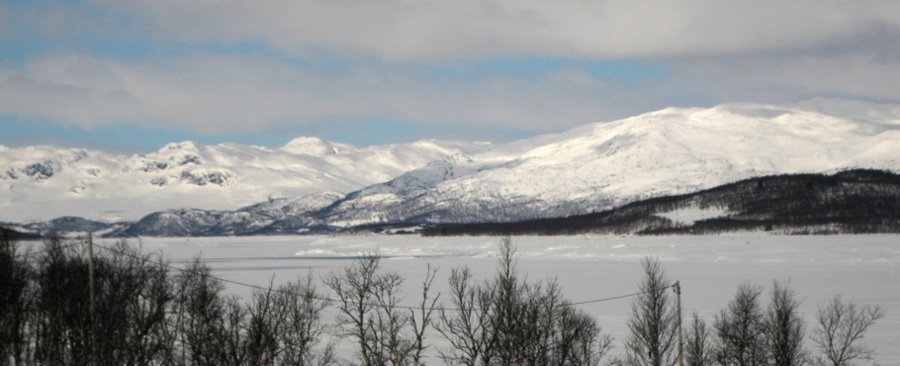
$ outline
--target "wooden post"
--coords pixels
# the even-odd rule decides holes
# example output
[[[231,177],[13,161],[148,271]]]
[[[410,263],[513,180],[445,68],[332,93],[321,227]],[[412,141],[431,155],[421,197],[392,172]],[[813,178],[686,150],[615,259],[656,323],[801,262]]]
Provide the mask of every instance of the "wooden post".
[[[94,259],[93,252],[92,233],[88,232],[88,254],[89,276],[90,315],[90,332],[91,330],[90,338],[90,357],[91,365],[96,365],[96,351],[97,346],[96,342],[95,307],[95,296],[94,273]]]
[[[676,281],[674,285],[674,289],[676,293],[676,308],[677,316],[678,338],[678,360],[679,366],[684,366],[683,355],[683,346],[682,323],[681,296],[681,292],[680,281]]]

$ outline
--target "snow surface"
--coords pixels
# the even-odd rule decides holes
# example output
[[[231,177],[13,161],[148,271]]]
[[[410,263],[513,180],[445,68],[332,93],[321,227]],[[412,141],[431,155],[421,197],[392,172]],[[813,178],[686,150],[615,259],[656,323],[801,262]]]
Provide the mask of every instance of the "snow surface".
[[[692,225],[697,221],[727,216],[729,212],[725,209],[717,207],[702,208],[696,207],[689,207],[685,208],[662,213],[657,213],[656,216],[663,217],[673,221],[687,225]]]
[[[678,236],[646,237],[624,236],[516,237],[519,270],[532,282],[556,277],[569,300],[578,302],[634,293],[642,275],[640,260],[647,256],[658,256],[670,278],[682,282],[684,317],[696,311],[709,322],[733,297],[738,285],[746,281],[765,287],[762,305],[766,307],[773,280],[788,281],[803,301],[801,309],[810,328],[818,304],[823,304],[836,294],[856,303],[882,306],[887,315],[868,332],[864,342],[878,350],[876,361],[884,365],[896,364],[900,355],[900,287],[900,235],[781,236],[762,233],[743,233],[717,236]],[[313,272],[318,277],[348,265],[355,255],[376,252],[386,257],[382,262],[384,269],[397,272],[406,278],[405,288],[410,305],[414,302],[428,264],[440,268],[434,289],[447,293],[447,277],[453,267],[469,266],[478,278],[487,278],[495,273],[498,237],[457,237],[373,236],[340,236],[188,238],[140,238],[144,252],[161,250],[178,266],[200,254],[221,278],[261,286],[267,285],[274,274],[276,284]],[[621,299],[579,306],[597,317],[601,326],[616,338],[614,352],[622,352],[631,299]],[[226,283],[230,291],[247,298],[253,289]],[[438,335],[430,335],[435,344],[442,344]],[[99,245],[112,245],[112,240],[100,240]],[[351,353],[345,344],[341,349],[345,356]]]

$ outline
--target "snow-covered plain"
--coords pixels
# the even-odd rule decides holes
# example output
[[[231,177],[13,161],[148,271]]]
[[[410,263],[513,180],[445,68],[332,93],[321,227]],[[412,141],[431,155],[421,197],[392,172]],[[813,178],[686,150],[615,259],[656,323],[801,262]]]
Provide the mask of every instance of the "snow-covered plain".
[[[519,271],[532,281],[556,278],[570,301],[579,302],[635,293],[642,274],[640,259],[649,256],[658,256],[671,279],[681,281],[685,318],[695,310],[709,321],[731,300],[738,285],[746,281],[765,287],[762,305],[766,307],[773,280],[787,281],[803,301],[802,308],[808,327],[812,329],[816,308],[838,294],[858,304],[880,305],[887,315],[871,329],[863,342],[877,349],[876,361],[883,365],[897,364],[900,359],[900,282],[900,235],[783,236],[760,233],[743,233],[716,236],[618,237],[614,236],[516,237]],[[486,279],[494,274],[499,237],[464,237],[426,238],[415,236],[320,236],[185,238],[140,238],[144,251],[162,250],[175,266],[200,254],[213,269],[215,276],[264,287],[274,275],[276,285],[311,271],[318,277],[350,264],[355,255],[377,251],[383,257],[383,268],[404,275],[409,306],[413,305],[428,264],[439,268],[435,289],[447,293],[447,278],[452,268],[467,266],[478,276]],[[596,316],[604,330],[616,338],[614,353],[622,352],[632,297],[583,305],[582,309]],[[228,283],[228,290],[247,298],[253,289]],[[441,340],[434,335],[430,340],[439,345]],[[98,244],[113,244],[108,239]]]

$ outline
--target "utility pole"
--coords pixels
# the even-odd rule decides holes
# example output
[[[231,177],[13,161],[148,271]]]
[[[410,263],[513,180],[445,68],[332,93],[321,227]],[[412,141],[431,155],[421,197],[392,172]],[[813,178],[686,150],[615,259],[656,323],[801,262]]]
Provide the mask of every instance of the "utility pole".
[[[681,292],[680,281],[676,281],[674,285],[674,289],[676,293],[676,310],[677,316],[678,338],[678,360],[679,366],[684,366],[683,355],[683,346],[682,323],[681,296]]]
[[[90,357],[91,365],[96,365],[96,350],[97,346],[96,342],[95,307],[95,297],[94,274],[94,259],[93,252],[92,233],[88,232],[88,254],[89,276],[90,316]]]

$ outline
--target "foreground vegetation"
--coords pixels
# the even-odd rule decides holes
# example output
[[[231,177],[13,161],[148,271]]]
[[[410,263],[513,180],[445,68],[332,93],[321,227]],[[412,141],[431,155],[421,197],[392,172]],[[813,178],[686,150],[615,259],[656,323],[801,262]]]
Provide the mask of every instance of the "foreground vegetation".
[[[514,244],[504,238],[496,274],[488,279],[476,279],[466,267],[451,270],[448,294],[436,294],[431,290],[436,272],[429,267],[414,306],[401,305],[400,291],[406,279],[382,268],[377,254],[359,258],[347,267],[316,280],[310,273],[286,284],[258,288],[248,300],[225,294],[223,281],[211,275],[209,267],[198,259],[183,267],[172,266],[159,254],[146,254],[122,241],[109,248],[98,246],[93,258],[93,293],[91,297],[91,260],[84,242],[48,239],[40,251],[23,251],[10,236],[0,237],[0,365],[327,365],[332,364],[399,365],[443,364],[460,365],[678,365],[679,317],[673,285],[658,261],[648,258],[643,261],[645,276],[633,298],[628,337],[621,340],[622,350],[612,355],[613,339],[603,333],[597,319],[568,301],[555,281],[529,282],[516,271]],[[878,307],[859,306],[838,297],[820,307],[813,322],[807,324],[797,311],[800,301],[787,282],[774,282],[767,306],[762,306],[763,288],[747,283],[739,287],[733,300],[707,323],[697,314],[683,322],[683,361],[689,365],[849,365],[868,358],[874,352],[860,342],[867,329],[884,315]],[[334,353],[337,338],[351,342],[355,351],[341,358]]]

